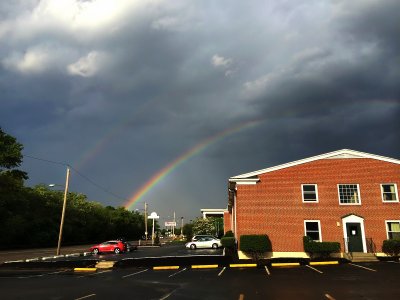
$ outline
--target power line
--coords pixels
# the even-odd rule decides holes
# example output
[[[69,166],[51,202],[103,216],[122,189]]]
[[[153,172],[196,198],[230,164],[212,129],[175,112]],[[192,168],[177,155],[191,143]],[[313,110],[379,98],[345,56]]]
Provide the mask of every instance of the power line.
[[[98,184],[89,178],[85,175],[81,173],[77,170],[71,166],[70,166],[72,170],[73,170],[80,176],[84,179],[91,183],[93,185],[105,192],[121,200],[127,201],[127,199],[126,198],[116,194],[104,187]]]
[[[114,193],[106,188],[97,183],[85,175],[80,172],[69,164],[61,162],[40,158],[29,155],[24,155],[24,157],[26,157],[37,160],[42,161],[49,163],[60,165],[64,166],[69,167],[84,179],[104,192],[118,199],[125,201],[127,201],[126,197],[123,197]]]
[[[50,163],[55,164],[66,166],[70,166],[68,164],[61,162],[54,161],[40,158],[28,155],[23,154],[25,155],[22,156],[27,157],[33,159],[42,161]]]

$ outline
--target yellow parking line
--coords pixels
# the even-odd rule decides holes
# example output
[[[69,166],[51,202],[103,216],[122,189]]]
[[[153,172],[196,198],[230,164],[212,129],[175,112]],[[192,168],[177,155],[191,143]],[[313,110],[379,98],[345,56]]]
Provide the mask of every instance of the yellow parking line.
[[[300,263],[272,263],[271,266],[274,267],[287,267],[300,266]]]
[[[179,266],[155,266],[154,265],[153,270],[169,270],[173,269],[174,270],[179,269]]]
[[[310,262],[310,265],[335,265],[340,263],[337,261],[322,261],[320,262]]]
[[[230,264],[230,267],[233,268],[249,267],[257,267],[257,264]]]
[[[74,268],[74,271],[77,272],[96,272],[97,270],[97,268]]]
[[[192,265],[192,269],[199,269],[214,268],[218,268],[218,265],[216,264],[214,265]]]

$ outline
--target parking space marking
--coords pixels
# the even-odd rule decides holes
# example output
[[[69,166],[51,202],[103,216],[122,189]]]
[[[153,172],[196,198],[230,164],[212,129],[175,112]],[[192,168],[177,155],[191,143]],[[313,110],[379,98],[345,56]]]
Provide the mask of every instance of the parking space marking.
[[[226,267],[222,267],[224,268],[218,273],[218,276],[221,276],[224,271],[225,271]]]
[[[122,278],[126,278],[132,276],[145,272],[149,270],[150,269],[145,269],[147,270],[144,270],[130,274],[123,276],[122,277]]]
[[[216,264],[212,265],[193,265],[191,266],[193,270],[194,269],[201,269],[214,268],[218,268],[218,265]]]
[[[78,298],[74,299],[75,300],[79,300],[86,299],[97,295],[95,294],[92,294]]]
[[[323,274],[323,272],[315,268],[308,265],[305,266],[315,271],[316,272],[321,273],[319,274]]]
[[[186,268],[183,268],[183,269],[179,271],[168,276],[169,278],[174,276],[186,270]]]
[[[154,265],[153,270],[166,270],[175,269],[179,269],[179,266],[155,266]]]
[[[348,264],[359,268],[360,268],[375,272],[377,272],[377,270],[366,267],[359,265],[351,263]]]
[[[268,275],[271,275],[269,270],[267,266],[265,266],[265,269]]]
[[[293,267],[300,266],[300,263],[294,262],[296,263],[272,263],[271,266],[274,267]]]
[[[257,267],[257,264],[230,264],[230,267],[232,268],[236,268],[251,267]]]
[[[164,300],[168,298],[170,296],[176,291],[174,290],[172,291],[164,296],[165,297],[163,297],[158,300]]]
[[[330,295],[329,294],[325,294],[325,297],[330,300],[335,300],[335,298],[334,298]]]

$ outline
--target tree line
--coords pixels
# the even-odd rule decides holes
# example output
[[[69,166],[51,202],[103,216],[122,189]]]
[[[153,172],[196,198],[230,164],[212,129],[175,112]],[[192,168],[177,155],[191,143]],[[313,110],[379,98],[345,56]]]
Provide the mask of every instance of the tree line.
[[[44,185],[39,185],[32,187],[25,186],[25,180],[29,178],[27,173],[18,169],[23,161],[22,153],[23,147],[15,138],[0,129],[0,248],[30,247],[43,246],[57,246],[64,192],[53,190]],[[90,243],[123,237],[129,240],[138,239],[144,234],[144,215],[138,212],[127,211],[124,207],[116,208],[89,201],[84,194],[69,192],[67,196],[66,218],[64,224],[62,245]]]

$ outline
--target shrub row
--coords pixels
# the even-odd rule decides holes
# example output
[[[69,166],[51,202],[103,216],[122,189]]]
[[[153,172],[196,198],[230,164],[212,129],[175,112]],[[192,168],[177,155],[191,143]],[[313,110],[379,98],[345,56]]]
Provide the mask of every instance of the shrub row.
[[[266,235],[244,235],[240,236],[240,250],[244,252],[250,252],[261,253],[265,252],[272,251],[272,247],[271,242],[268,236]]]
[[[337,253],[340,252],[340,243],[338,242],[317,242],[313,241],[310,237],[304,235],[303,239],[304,251],[308,253],[312,256],[316,254],[319,255],[326,257],[333,253]]]
[[[385,240],[383,241],[382,250],[384,253],[390,256],[399,256],[400,252],[400,240],[398,239],[395,239],[391,240]]]

